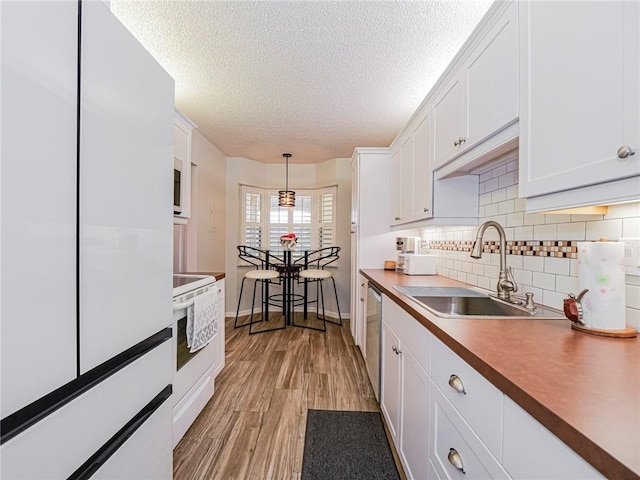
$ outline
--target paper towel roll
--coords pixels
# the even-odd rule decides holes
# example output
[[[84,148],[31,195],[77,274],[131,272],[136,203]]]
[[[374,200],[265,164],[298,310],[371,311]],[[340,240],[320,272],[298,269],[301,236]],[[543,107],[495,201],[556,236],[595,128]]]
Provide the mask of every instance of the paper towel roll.
[[[589,290],[582,299],[583,317],[586,325],[593,328],[611,330],[621,330],[625,328],[625,282],[624,259],[624,242],[578,242],[578,257],[579,261],[578,278],[580,291],[585,289]]]

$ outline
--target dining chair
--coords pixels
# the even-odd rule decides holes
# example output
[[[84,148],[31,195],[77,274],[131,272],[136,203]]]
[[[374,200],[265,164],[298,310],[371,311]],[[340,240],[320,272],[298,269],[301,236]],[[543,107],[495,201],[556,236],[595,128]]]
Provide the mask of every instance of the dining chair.
[[[237,248],[239,252],[239,258],[254,268],[247,271],[242,279],[234,325],[234,328],[243,327],[249,325],[249,334],[260,333],[286,328],[284,323],[281,327],[278,322],[274,322],[277,326],[270,328],[261,328],[254,331],[254,325],[261,322],[269,322],[268,305],[270,304],[268,292],[268,288],[269,284],[280,285],[280,274],[275,268],[281,265],[281,260],[268,252],[270,251],[243,245],[239,245]],[[254,280],[251,311],[248,323],[238,324],[239,312],[245,280]],[[258,320],[254,319],[256,292],[258,283],[261,285],[261,316]]]
[[[316,303],[316,316],[318,320],[338,325],[342,325],[342,321],[336,285],[332,272],[326,268],[339,259],[340,247],[333,246],[306,252],[306,254],[293,263],[301,268],[298,275],[298,282],[305,285],[304,305],[306,314],[309,304]],[[334,292],[338,317],[337,322],[326,317],[323,285],[325,280],[331,280]],[[315,299],[310,300],[307,294],[307,287],[309,283],[315,283],[316,287],[316,294]],[[322,310],[322,318],[319,313],[320,307]]]

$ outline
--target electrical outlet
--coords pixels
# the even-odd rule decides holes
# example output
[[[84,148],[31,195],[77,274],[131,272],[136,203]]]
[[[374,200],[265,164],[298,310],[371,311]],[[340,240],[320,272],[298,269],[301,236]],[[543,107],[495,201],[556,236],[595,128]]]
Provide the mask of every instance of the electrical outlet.
[[[625,274],[627,275],[640,276],[640,238],[621,238],[620,241],[624,242],[625,254],[624,261],[625,259]]]

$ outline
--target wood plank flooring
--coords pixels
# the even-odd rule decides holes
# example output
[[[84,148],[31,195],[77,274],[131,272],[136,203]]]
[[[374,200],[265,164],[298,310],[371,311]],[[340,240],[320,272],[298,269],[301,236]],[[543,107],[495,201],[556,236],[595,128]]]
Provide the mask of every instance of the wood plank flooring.
[[[216,380],[214,396],[174,450],[174,479],[245,479],[266,480],[299,479],[301,474],[307,409],[325,409],[367,411],[379,411],[359,348],[353,343],[347,319],[344,326],[328,324],[325,333],[296,327],[248,336],[248,327],[234,329],[232,317],[226,320],[226,366]]]

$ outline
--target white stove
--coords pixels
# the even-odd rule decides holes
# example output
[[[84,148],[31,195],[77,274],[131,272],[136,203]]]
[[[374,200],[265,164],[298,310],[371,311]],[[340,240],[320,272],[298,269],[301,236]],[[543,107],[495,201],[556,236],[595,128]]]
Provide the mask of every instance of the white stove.
[[[174,401],[173,418],[173,437],[174,448],[214,393],[214,367],[216,342],[212,340],[204,347],[191,354],[186,341],[186,326],[188,309],[194,302],[194,298],[218,287],[215,277],[204,275],[175,274],[173,278],[173,349],[174,353],[173,394]],[[217,317],[214,324],[214,340],[217,333],[217,328],[224,328],[224,324],[219,327]]]

